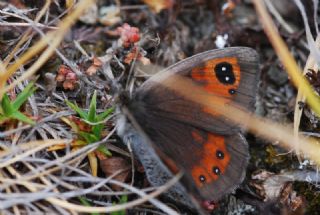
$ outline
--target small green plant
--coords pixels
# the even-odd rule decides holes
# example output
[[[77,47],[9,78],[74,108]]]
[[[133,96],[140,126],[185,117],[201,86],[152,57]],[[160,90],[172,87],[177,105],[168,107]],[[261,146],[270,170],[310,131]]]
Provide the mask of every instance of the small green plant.
[[[67,100],[66,99],[66,104],[73,110],[78,114],[81,120],[74,119],[70,121],[71,120],[65,120],[79,136],[79,138],[75,140],[71,143],[73,150],[76,150],[84,146],[101,140],[103,136],[103,132],[106,125],[102,122],[114,111],[114,108],[110,108],[103,112],[99,114],[96,113],[96,101],[97,96],[95,91],[92,97],[88,111],[86,111],[78,107],[76,103],[73,103]],[[100,145],[94,152],[88,153],[89,162],[91,167],[92,175],[97,176],[97,172],[98,166],[97,157],[101,159],[105,159],[107,157],[112,155],[105,145]],[[62,149],[66,147],[65,145],[58,146],[52,147],[48,149],[50,151]]]
[[[105,111],[104,112],[97,115],[96,112],[96,91],[95,91],[92,97],[89,108],[88,112],[85,111],[78,107],[77,104],[66,101],[67,105],[78,114],[83,121],[88,122],[91,124],[91,132],[79,131],[79,135],[88,143],[93,143],[98,141],[102,139],[101,138],[102,132],[105,126],[101,121],[105,120],[109,115],[113,112],[114,108],[110,108]],[[107,154],[110,155],[107,151],[103,150],[102,152]]]
[[[105,126],[101,121],[105,120],[114,110],[114,108],[110,108],[103,112],[97,115],[96,112],[96,91],[95,91],[92,97],[89,108],[88,112],[85,111],[78,107],[76,103],[72,103],[68,101],[66,101],[67,105],[78,114],[83,121],[88,122],[91,124],[91,130],[90,132],[82,131],[79,130],[79,135],[88,143],[93,143],[98,141],[101,140],[102,132]],[[111,153],[107,150],[105,146],[100,146],[98,149],[99,151],[108,156],[111,156]]]
[[[122,204],[127,203],[128,199],[127,195],[123,195],[123,197],[122,195],[118,204]],[[119,211],[111,212],[111,215],[126,215],[126,211],[125,210],[121,210]],[[113,203],[113,205],[115,205],[118,203]]]
[[[91,206],[90,202],[88,201],[86,197],[81,196],[77,198],[80,200],[80,201],[82,205],[87,206]],[[92,215],[100,215],[100,213],[89,213]]]
[[[33,83],[29,83],[24,89],[21,93],[19,93],[14,101],[11,101],[8,95],[5,93],[1,101],[0,110],[0,124],[1,124],[9,120],[17,120],[33,125],[35,124],[35,122],[25,115],[19,111],[20,108],[25,102],[34,92],[36,88]]]
[[[82,205],[87,206],[92,206],[88,200],[88,199],[82,196],[78,197],[78,198],[80,201]],[[128,201],[128,197],[127,195],[123,195],[123,197],[122,195],[119,201],[119,203],[113,202],[113,205],[122,204],[127,203]],[[111,212],[110,215],[126,215],[126,211],[125,210],[121,210],[119,211]],[[99,215],[99,213],[91,213],[91,215]]]

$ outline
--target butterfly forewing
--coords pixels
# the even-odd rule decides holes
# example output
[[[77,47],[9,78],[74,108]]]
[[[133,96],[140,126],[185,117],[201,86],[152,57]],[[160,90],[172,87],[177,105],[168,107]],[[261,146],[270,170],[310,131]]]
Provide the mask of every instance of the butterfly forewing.
[[[159,74],[160,77],[163,74],[169,74],[167,77],[170,78],[170,74],[174,74],[182,75],[190,79],[206,92],[215,96],[226,98],[230,105],[234,104],[250,111],[254,109],[254,102],[258,80],[258,58],[257,54],[253,49],[241,47],[218,50],[208,51],[194,56],[175,64]],[[180,95],[179,92],[175,92],[163,86],[156,81],[157,75],[144,83],[139,89],[134,100],[142,100],[145,108],[158,112],[159,117],[165,117],[173,119],[197,126],[216,133],[225,134],[230,134],[238,131],[238,126],[223,118],[218,116],[206,108],[197,103],[191,102],[186,98]]]

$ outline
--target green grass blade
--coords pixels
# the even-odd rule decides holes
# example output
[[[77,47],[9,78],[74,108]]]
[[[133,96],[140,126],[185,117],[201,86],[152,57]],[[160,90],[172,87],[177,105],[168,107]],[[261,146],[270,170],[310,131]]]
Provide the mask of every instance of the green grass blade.
[[[113,154],[109,151],[105,145],[100,145],[97,149],[97,150],[107,156],[111,157],[112,155]]]
[[[96,118],[96,100],[97,94],[95,90],[91,100],[89,109],[88,114],[88,119],[86,119],[90,122],[95,122]]]
[[[80,201],[82,205],[87,206],[91,206],[90,202],[87,200],[87,198],[80,196],[78,198]],[[91,215],[101,215],[98,213],[91,213]]]
[[[1,103],[2,108],[3,112],[3,113],[4,116],[8,116],[12,114],[14,111],[14,109],[12,107],[11,102],[8,95],[5,93],[3,96]]]
[[[36,87],[34,87],[34,83],[29,83],[24,89],[23,91],[19,93],[16,99],[12,102],[12,106],[15,111],[19,110],[19,109],[24,102],[26,102],[27,99],[33,94],[36,89]]]
[[[111,114],[114,110],[113,106],[112,108],[110,108],[96,116],[96,122],[98,122],[102,121]],[[102,123],[97,125],[96,125],[92,127],[92,132],[99,138],[97,139],[101,139],[101,133],[105,126],[104,127],[104,123]]]
[[[23,122],[33,125],[35,125],[35,122],[25,115],[18,111],[15,112],[10,115],[10,118],[16,119]]]
[[[118,211],[112,212],[109,214],[114,215],[126,215],[126,210],[122,210]],[[123,204],[127,202],[128,200],[128,199],[127,195],[123,195],[120,200],[119,203],[119,204]],[[113,203],[113,205],[116,205],[116,203]]]
[[[113,113],[115,109],[116,108],[112,107],[110,108],[109,108],[103,112],[98,115],[97,116],[97,122],[102,121],[112,113]]]
[[[99,140],[94,134],[80,131],[79,134],[87,143],[93,143],[99,141]]]
[[[66,104],[74,111],[83,119],[87,120],[88,115],[86,115],[88,114],[76,105],[78,104],[75,104],[67,100],[65,100]]]
[[[8,117],[4,116],[5,115],[0,115],[0,125],[6,121],[7,119],[8,121]]]
[[[100,141],[101,137],[101,133],[104,127],[104,124],[99,124],[94,126],[93,125],[92,130],[93,133]]]

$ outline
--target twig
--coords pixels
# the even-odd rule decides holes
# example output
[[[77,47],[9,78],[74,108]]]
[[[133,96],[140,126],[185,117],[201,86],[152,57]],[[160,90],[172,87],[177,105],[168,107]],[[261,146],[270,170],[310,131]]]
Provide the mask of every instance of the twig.
[[[10,22],[12,23],[7,22],[5,23],[0,23],[0,26],[6,26],[21,27],[32,27],[36,26],[37,27],[51,29],[55,30],[59,28],[56,27],[50,26],[48,26],[38,23],[33,24],[27,23],[18,23]]]

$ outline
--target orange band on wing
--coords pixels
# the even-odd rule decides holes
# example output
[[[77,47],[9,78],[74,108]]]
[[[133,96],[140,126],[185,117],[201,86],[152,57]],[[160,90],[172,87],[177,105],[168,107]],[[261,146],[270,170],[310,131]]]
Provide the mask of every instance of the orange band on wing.
[[[240,83],[241,76],[240,67],[238,63],[237,58],[233,57],[227,57],[225,58],[220,58],[214,59],[207,61],[204,65],[200,67],[196,67],[192,69],[191,74],[192,79],[201,85],[205,91],[216,96],[220,96],[227,99],[225,103],[229,103],[234,95],[235,95]],[[229,69],[226,71],[226,74],[232,74],[233,81],[230,83],[226,82],[229,80],[222,80],[218,78],[217,68]],[[204,108],[204,111],[213,115],[217,115],[218,114],[208,108]],[[229,67],[219,67],[219,65],[224,65],[225,63]],[[222,70],[218,75],[224,75]],[[231,77],[224,77],[227,78]]]
[[[213,134],[209,133],[207,140],[204,144],[201,154],[202,159],[200,160],[198,164],[192,167],[192,175],[195,182],[198,187],[200,187],[207,183],[213,182],[219,178],[219,176],[223,175],[230,161],[230,156],[226,148],[225,141],[225,137],[223,136]]]

